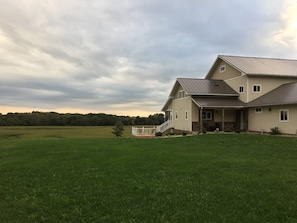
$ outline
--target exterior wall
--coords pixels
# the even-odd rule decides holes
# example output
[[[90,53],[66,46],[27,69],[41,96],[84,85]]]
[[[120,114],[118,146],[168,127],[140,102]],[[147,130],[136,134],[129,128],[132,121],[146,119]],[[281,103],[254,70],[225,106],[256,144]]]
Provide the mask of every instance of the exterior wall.
[[[180,130],[188,131],[192,131],[192,113],[191,115],[192,107],[192,101],[191,97],[184,97],[186,98],[174,99],[173,102],[173,125],[175,129]]]
[[[293,82],[297,81],[297,79],[291,78],[274,78],[270,76],[271,77],[248,77],[247,84],[247,89],[246,87],[247,93],[247,102],[249,102],[261,96],[284,84]],[[253,85],[255,85],[256,84],[261,86],[261,91],[260,93],[256,92],[258,93],[253,92]]]
[[[234,78],[240,76],[241,76],[241,72],[240,72],[228,64],[223,61],[222,60],[216,68],[213,74],[211,74],[211,79],[225,80],[228,79]],[[224,72],[220,72],[220,67],[222,66],[226,66],[226,70]]]
[[[199,122],[199,108],[192,100],[192,115],[191,113],[192,117],[192,122]]]
[[[262,107],[262,111],[261,113],[257,113],[255,112],[255,108],[249,108],[248,110],[248,114],[249,118],[248,121],[248,125],[249,131],[266,132],[270,132],[271,128],[278,127],[281,132],[281,133],[288,134],[296,134],[297,128],[297,105],[281,105],[283,106],[278,106]],[[280,109],[288,109],[289,113],[289,120],[286,122],[281,122],[280,119],[280,115],[279,113]]]
[[[247,82],[247,76],[245,75],[243,76],[242,76],[225,80],[225,82],[237,92],[239,93],[239,100],[244,101],[242,102],[247,103],[248,97],[247,98],[248,93]],[[243,92],[239,92],[239,87],[242,86],[243,86]]]

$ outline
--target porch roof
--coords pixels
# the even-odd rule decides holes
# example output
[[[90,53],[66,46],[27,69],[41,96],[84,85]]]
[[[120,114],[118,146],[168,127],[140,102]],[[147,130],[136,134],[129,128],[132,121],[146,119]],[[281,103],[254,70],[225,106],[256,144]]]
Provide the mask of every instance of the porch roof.
[[[222,98],[217,97],[211,98],[213,97],[193,97],[192,99],[194,103],[203,108],[243,108],[245,104],[245,103],[241,101],[237,98],[233,97],[220,97]]]

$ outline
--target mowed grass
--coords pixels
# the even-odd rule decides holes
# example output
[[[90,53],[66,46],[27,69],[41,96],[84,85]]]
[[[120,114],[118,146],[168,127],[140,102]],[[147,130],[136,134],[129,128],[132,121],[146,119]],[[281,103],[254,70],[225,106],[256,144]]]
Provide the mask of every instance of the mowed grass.
[[[64,138],[0,139],[0,222],[229,222],[297,222],[297,139],[259,135],[228,134],[206,134],[197,136],[185,137],[140,139],[136,138]]]

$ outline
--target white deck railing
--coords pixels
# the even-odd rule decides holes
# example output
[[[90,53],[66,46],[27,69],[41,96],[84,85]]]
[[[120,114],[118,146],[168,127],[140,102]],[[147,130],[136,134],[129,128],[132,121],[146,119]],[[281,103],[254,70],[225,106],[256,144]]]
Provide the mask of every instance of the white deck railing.
[[[157,127],[136,127],[132,126],[132,135],[137,136],[154,136],[156,132]]]
[[[159,126],[155,127],[136,127],[132,126],[132,135],[137,136],[154,136],[157,132],[161,132],[162,133],[169,129],[173,127],[173,125],[172,121],[168,120]]]

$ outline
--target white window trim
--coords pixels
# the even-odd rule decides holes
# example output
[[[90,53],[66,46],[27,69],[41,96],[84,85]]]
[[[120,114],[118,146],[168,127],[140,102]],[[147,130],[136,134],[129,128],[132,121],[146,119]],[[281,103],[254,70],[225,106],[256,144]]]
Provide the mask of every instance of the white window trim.
[[[239,93],[242,93],[240,94],[244,93],[244,85],[239,85],[239,87],[238,89]],[[240,91],[240,88],[242,88],[242,91]]]
[[[279,122],[289,122],[289,109],[280,109],[279,112]],[[284,111],[287,113],[287,120],[281,120],[281,112]]]
[[[256,107],[255,109],[255,113],[262,113],[263,109],[262,111],[262,107]]]
[[[219,69],[220,73],[222,73],[226,71],[226,65],[222,65],[222,67],[221,65]]]
[[[261,93],[262,91],[262,85],[260,84],[253,84],[252,88],[252,92],[255,93]],[[260,87],[260,91],[254,91],[254,87],[256,86],[259,86]]]

